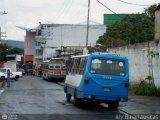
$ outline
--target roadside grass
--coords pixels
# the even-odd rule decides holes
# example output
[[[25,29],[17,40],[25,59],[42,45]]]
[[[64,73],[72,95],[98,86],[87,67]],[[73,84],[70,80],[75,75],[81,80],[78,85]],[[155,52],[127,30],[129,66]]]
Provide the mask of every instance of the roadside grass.
[[[160,87],[156,87],[154,83],[153,82],[149,82],[145,80],[142,80],[140,83],[131,85],[129,93],[131,95],[136,95],[151,96],[160,96]]]

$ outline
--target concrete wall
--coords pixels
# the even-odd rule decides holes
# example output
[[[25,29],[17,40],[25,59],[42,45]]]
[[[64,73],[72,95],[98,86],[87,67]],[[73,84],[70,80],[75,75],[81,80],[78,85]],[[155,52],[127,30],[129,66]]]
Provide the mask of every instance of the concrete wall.
[[[129,59],[130,81],[131,83],[135,83],[141,81],[139,80],[144,80],[151,72],[152,74],[151,61],[150,57],[148,57],[148,51],[150,48],[150,51],[154,51],[155,55],[156,56],[152,59],[153,63],[153,73],[155,81],[155,84],[158,86],[160,86],[160,41],[157,42],[153,41],[151,42],[141,43],[133,45],[127,46],[116,48],[109,49],[109,53],[116,53],[126,57]]]
[[[24,54],[27,55],[34,55],[35,53],[35,33],[34,33],[27,31],[26,34],[26,41],[25,45],[26,43],[25,47],[26,45],[25,52]]]
[[[160,40],[160,10],[157,10],[155,13],[155,40]]]

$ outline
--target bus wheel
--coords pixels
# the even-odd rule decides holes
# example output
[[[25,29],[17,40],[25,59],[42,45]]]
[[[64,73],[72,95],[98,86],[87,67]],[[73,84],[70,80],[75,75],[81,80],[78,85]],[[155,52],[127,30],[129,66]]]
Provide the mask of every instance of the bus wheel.
[[[109,102],[108,105],[109,109],[114,110],[118,110],[119,102]]]
[[[66,100],[69,102],[70,101],[72,96],[68,93],[66,93]]]
[[[79,106],[80,105],[80,101],[77,97],[77,92],[75,90],[74,94],[73,99],[74,97],[73,101],[73,103],[75,106]]]

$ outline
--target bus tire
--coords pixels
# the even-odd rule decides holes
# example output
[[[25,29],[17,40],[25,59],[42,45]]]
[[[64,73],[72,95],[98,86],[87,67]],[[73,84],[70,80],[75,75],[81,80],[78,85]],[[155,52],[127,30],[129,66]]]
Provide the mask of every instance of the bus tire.
[[[77,97],[77,91],[75,90],[73,98],[74,98],[73,101],[73,103],[75,106],[79,106],[80,105],[80,101]]]
[[[117,102],[109,102],[108,104],[108,108],[112,110],[118,110],[119,102],[115,101]]]
[[[66,93],[66,99],[69,103],[70,101],[72,96],[68,93]]]

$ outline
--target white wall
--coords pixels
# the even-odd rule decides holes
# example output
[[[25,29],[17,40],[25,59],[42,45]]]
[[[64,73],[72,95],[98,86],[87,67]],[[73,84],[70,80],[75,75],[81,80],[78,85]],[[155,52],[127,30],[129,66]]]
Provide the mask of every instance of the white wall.
[[[28,55],[34,55],[35,53],[35,33],[30,32],[26,32],[26,48],[24,52],[26,52],[23,54]]]
[[[155,13],[155,40],[160,40],[160,10],[157,10]]]
[[[149,65],[151,65],[150,59],[147,57],[148,53],[148,48],[152,51],[158,55],[156,55],[153,59],[153,72],[156,86],[160,86],[160,41],[157,43],[154,41],[151,42],[149,42],[149,45],[146,41],[146,43],[141,43],[129,46],[127,46],[116,48],[109,49],[109,52],[112,53],[116,53],[126,57],[129,59],[129,63],[130,77],[130,81],[134,83],[135,82],[140,82],[138,81],[143,80],[149,75],[149,71],[152,69],[149,69]],[[156,53],[159,53],[159,56],[158,54]]]
[[[57,25],[51,28],[47,28],[46,29],[45,33],[46,32],[48,32],[49,36],[47,40],[45,48],[46,46],[53,47],[60,47],[61,45],[64,46],[85,46],[86,44],[86,25]],[[89,28],[89,38],[88,45],[95,45],[97,40],[98,40],[98,37],[104,34],[106,30],[106,26],[104,25],[91,25]],[[44,34],[44,32],[42,33]],[[50,29],[52,30],[49,30]],[[48,31],[47,30],[48,29]]]
[[[57,57],[58,53],[56,50],[61,50],[57,48],[44,48],[43,51],[43,61],[47,60],[47,58],[51,58],[50,59],[54,57]]]

